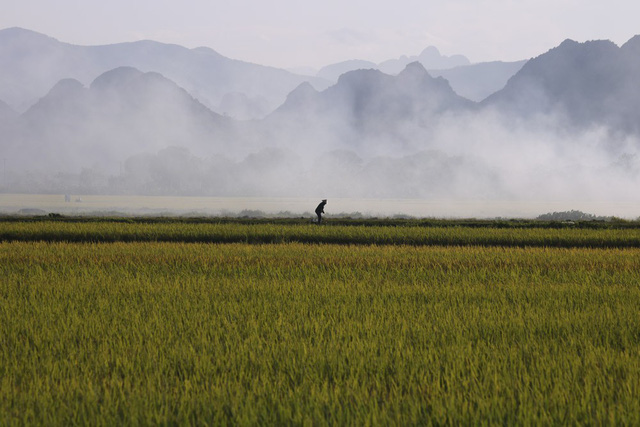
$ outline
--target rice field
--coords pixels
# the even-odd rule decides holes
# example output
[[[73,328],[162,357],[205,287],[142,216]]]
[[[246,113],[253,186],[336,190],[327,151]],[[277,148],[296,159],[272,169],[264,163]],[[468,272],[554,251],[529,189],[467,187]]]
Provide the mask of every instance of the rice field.
[[[623,223],[614,227],[606,223],[562,226],[534,226],[530,223],[504,223],[499,227],[490,221],[465,223],[461,221],[428,223],[418,226],[416,221],[400,221],[389,224],[381,221],[335,222],[330,225],[318,227],[305,220],[267,221],[239,221],[190,222],[134,220],[124,221],[102,220],[88,221],[64,218],[60,220],[19,221],[7,221],[0,223],[0,241],[11,241],[124,242],[160,242],[277,244],[294,242],[319,244],[410,245],[422,246],[427,245],[468,245],[514,247],[575,247],[608,248],[640,247],[640,226],[637,222]]]
[[[640,424],[640,246],[637,228],[512,228],[457,226],[391,226],[283,224],[80,221],[0,221],[0,425],[11,425],[304,424],[395,424]]]

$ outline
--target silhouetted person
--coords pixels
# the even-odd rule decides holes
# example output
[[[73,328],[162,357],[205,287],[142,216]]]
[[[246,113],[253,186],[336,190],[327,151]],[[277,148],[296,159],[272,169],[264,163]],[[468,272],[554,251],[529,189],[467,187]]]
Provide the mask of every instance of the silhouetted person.
[[[316,216],[317,214],[318,219],[317,223],[320,224],[322,220],[322,214],[324,214],[324,207],[327,203],[327,199],[323,199],[321,203],[319,204],[315,210]]]

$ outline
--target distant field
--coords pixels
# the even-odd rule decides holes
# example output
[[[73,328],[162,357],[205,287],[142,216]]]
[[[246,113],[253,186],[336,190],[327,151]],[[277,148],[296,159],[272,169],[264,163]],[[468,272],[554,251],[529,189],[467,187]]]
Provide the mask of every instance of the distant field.
[[[640,229],[636,223],[563,225],[521,222],[371,221],[328,224],[320,227],[294,221],[115,220],[4,220],[0,226],[0,424],[68,425],[73,424],[430,424],[640,424],[640,249]]]

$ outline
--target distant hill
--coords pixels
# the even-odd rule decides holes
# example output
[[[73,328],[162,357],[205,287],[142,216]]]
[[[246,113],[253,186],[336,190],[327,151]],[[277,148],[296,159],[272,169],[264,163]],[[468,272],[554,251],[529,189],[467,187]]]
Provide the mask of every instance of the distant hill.
[[[548,213],[537,216],[535,220],[548,221],[608,221],[612,220],[612,217],[600,216],[583,212],[578,210],[570,210],[572,211],[553,212]]]
[[[200,155],[208,155],[227,149],[227,136],[233,131],[234,123],[230,120],[214,113],[173,82],[158,73],[145,73],[130,67],[121,67],[105,73],[96,78],[88,88],[75,79],[62,79],[50,91],[19,118],[19,155],[26,164],[37,164],[45,170],[62,170],[76,164],[92,165],[98,163],[112,167],[122,159],[138,152],[155,152],[168,146],[183,146]]]
[[[379,70],[386,74],[395,75],[402,71],[409,63],[418,62],[434,77],[443,77],[447,79],[456,93],[472,101],[479,102],[491,94],[503,88],[508,80],[523,66],[526,61],[504,62],[499,61],[475,64],[470,64],[467,58],[461,55],[456,55],[449,57],[440,54],[436,47],[429,47],[418,56],[404,56],[398,59],[385,61],[379,64],[362,60],[351,60],[329,65],[323,68],[318,72],[316,76],[336,82],[341,75],[347,72],[363,69],[374,69]]]
[[[121,191],[133,194],[203,194],[233,196],[301,196],[329,193],[343,197],[476,198],[586,197],[615,195],[629,197],[640,181],[637,140],[640,135],[640,37],[635,37],[621,47],[606,41],[579,43],[568,41],[523,65],[501,89],[478,104],[459,95],[444,77],[435,77],[419,62],[410,63],[395,76],[371,68],[343,73],[333,86],[319,90],[305,80],[289,92],[281,106],[263,119],[241,121],[216,113],[178,83],[162,74],[119,65],[86,82],[73,76],[57,80],[21,115],[0,102],[0,158],[7,159],[7,179],[0,184],[0,191],[58,192],[80,187],[85,191]],[[72,60],[77,47],[18,31],[12,34],[30,39],[33,46],[51,43],[61,50],[44,49],[39,57],[32,48],[26,56],[30,62],[25,80],[42,82],[50,78],[48,65]],[[262,98],[241,92],[227,92],[218,105],[232,115],[254,118]],[[481,76],[486,73],[486,81],[494,85],[521,64],[496,64],[457,67],[446,72],[454,82],[457,73]],[[207,49],[192,50],[143,41],[134,45],[139,55],[157,58],[156,48],[173,50],[174,69],[180,68],[179,55],[216,56]],[[0,72],[18,82],[17,67],[0,68]],[[82,53],[76,60],[81,64],[93,63]],[[46,78],[37,79],[36,70],[45,70]],[[611,132],[591,132],[602,127]]]
[[[318,71],[317,76],[333,82],[336,82],[341,75],[348,72],[363,69],[378,69],[378,65],[374,62],[362,60],[349,60],[329,65],[322,68]]]
[[[386,74],[396,75],[403,71],[410,64],[416,62],[420,63],[426,70],[441,70],[470,65],[469,59],[462,55],[456,55],[450,56],[442,55],[436,47],[430,46],[423,50],[419,56],[408,56],[404,55],[396,59],[387,60],[377,64],[371,61],[359,60],[349,60],[325,66],[317,73],[317,76],[330,81],[336,82],[341,75],[347,72],[363,69],[374,69],[379,70]]]
[[[99,46],[78,46],[61,42],[45,35],[19,28],[0,30],[0,93],[1,98],[19,112],[24,111],[46,93],[55,84],[63,78],[73,78],[86,85],[106,71],[123,66],[130,66],[145,72],[157,72],[174,81],[210,108],[216,108],[227,93],[242,93],[251,98],[265,98],[271,110],[282,103],[288,93],[304,81],[308,81],[322,89],[327,87],[329,83],[317,77],[300,76],[280,69],[253,64],[227,58],[208,48],[187,49],[182,46],[146,41]]]
[[[303,84],[289,95],[286,102],[265,120],[268,129],[288,130],[281,139],[294,138],[304,140],[345,141],[350,148],[367,143],[367,141],[384,139],[396,148],[414,138],[420,131],[431,127],[439,115],[449,112],[466,111],[474,109],[474,103],[457,95],[445,79],[431,77],[420,63],[409,64],[398,76],[391,76],[376,70],[358,70],[343,74],[335,85],[319,93],[308,84]]]
[[[505,114],[526,117],[538,114],[555,114],[572,126],[580,128],[587,128],[596,124],[608,126],[612,130],[640,134],[640,36],[636,36],[620,47],[609,41],[591,41],[583,43],[567,40],[557,47],[527,62],[518,73],[511,78],[505,88],[487,98],[482,105],[498,109]]]
[[[520,70],[527,61],[524,60],[515,62],[488,62],[456,67],[444,70],[430,70],[429,73],[435,77],[443,77],[448,81],[456,93],[470,100],[480,102],[490,95],[504,88],[508,80]]]
[[[446,56],[441,54],[435,46],[430,46],[425,49],[417,56],[403,56],[399,58],[385,61],[379,64],[378,67],[382,72],[389,74],[397,74],[403,70],[409,63],[418,62],[424,66],[427,70],[444,69],[448,69],[460,66],[469,65],[470,61],[465,56],[461,55]]]
[[[272,109],[269,103],[265,98],[261,97],[250,98],[246,94],[238,92],[232,92],[224,95],[216,111],[223,115],[232,117],[241,120],[246,120],[259,119],[264,117],[270,113]]]

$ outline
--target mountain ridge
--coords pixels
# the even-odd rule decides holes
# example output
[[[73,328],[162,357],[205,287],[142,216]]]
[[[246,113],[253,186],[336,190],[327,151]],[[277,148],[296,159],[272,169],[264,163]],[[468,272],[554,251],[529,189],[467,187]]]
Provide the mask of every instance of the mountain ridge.
[[[262,120],[239,121],[217,114],[177,82],[159,72],[140,70],[130,65],[114,67],[87,81],[72,78],[58,79],[32,107],[17,117],[9,111],[9,124],[0,126],[0,158],[8,159],[7,180],[0,183],[2,191],[69,192],[71,187],[87,192],[125,192],[133,194],[163,194],[245,196],[306,196],[319,193],[333,197],[451,197],[531,200],[537,197],[631,197],[640,182],[640,121],[639,112],[640,38],[635,37],[620,47],[607,41],[578,43],[570,39],[525,63],[500,90],[478,104],[458,95],[446,78],[434,75],[416,61],[394,76],[374,69],[345,72],[333,86],[318,91],[310,83],[301,82],[288,92],[281,106]],[[229,98],[230,107],[242,109],[252,100],[236,94]],[[196,54],[208,59],[211,55],[205,48]]]
[[[102,73],[88,87],[74,79],[63,79],[17,119],[20,132],[16,143],[22,147],[23,161],[27,164],[55,164],[62,169],[70,167],[79,158],[87,164],[101,162],[111,168],[124,158],[141,151],[157,151],[170,146],[187,146],[194,153],[204,154],[223,149],[225,136],[234,133],[234,122],[213,112],[172,81],[158,73],[141,71],[131,67],[121,67]]]
[[[638,78],[640,74],[640,58],[633,56],[640,43],[640,38],[634,38],[631,42],[620,47],[608,40],[597,40],[580,43],[569,39],[564,41],[558,46],[528,61],[507,83],[505,88],[488,97],[481,104],[495,108],[506,114],[528,117],[534,115],[556,113],[559,117],[563,117],[574,127],[587,127],[594,124],[603,125],[640,134],[640,92]]]
[[[621,47],[607,41],[577,42],[569,40],[529,61],[510,79],[505,87],[479,104],[457,94],[445,78],[433,75],[419,62],[410,63],[396,76],[373,69],[343,73],[335,84],[323,90],[317,90],[308,82],[302,82],[287,94],[284,102],[263,120],[240,122],[216,113],[175,81],[158,72],[146,72],[130,66],[120,66],[102,73],[88,84],[73,78],[61,79],[27,111],[17,117],[8,110],[7,119],[17,123],[18,134],[12,133],[13,145],[26,148],[24,159],[34,156],[46,163],[45,153],[64,165],[67,153],[103,153],[94,162],[107,161],[112,165],[135,151],[154,152],[169,146],[184,146],[198,155],[212,155],[217,152],[244,153],[269,146],[313,152],[334,149],[353,149],[371,156],[388,149],[407,155],[412,150],[430,149],[429,142],[445,124],[454,126],[483,117],[484,112],[497,110],[501,117],[523,120],[540,115],[556,113],[557,128],[580,130],[602,125],[622,134],[640,135],[640,97],[636,76],[640,75],[640,60],[633,55],[640,46],[640,38],[635,37]],[[247,98],[238,96],[229,100],[230,105],[236,102],[244,109]]]
[[[290,94],[285,103],[265,119],[264,132],[270,134],[270,139],[286,140],[299,145],[301,141],[306,141],[305,149],[314,150],[321,145],[320,141],[333,141],[337,139],[348,141],[363,150],[375,150],[385,139],[394,141],[396,148],[403,150],[415,142],[411,140],[415,132],[425,132],[434,126],[439,116],[451,112],[470,111],[475,108],[475,103],[457,95],[445,79],[432,77],[419,62],[410,64],[396,76],[389,75],[375,69],[350,71],[340,76],[336,84],[322,91],[315,91],[311,86],[303,84]],[[291,134],[282,135],[272,130],[286,128]],[[336,149],[345,148],[336,143]]]
[[[472,101],[479,102],[491,94],[496,92],[504,87],[508,79],[520,69],[527,60],[511,62],[496,61],[473,64],[463,55],[455,55],[449,56],[441,55],[437,48],[429,46],[419,56],[403,56],[398,59],[384,61],[380,63],[375,63],[370,61],[354,59],[328,65],[319,70],[316,75],[332,81],[337,82],[339,76],[347,72],[362,69],[377,69],[386,74],[396,75],[413,62],[419,62],[434,76],[443,76],[448,80],[456,93]]]
[[[24,111],[58,81],[64,78],[74,78],[87,85],[103,72],[121,66],[131,66],[144,71],[156,71],[173,80],[214,111],[226,93],[241,92],[250,97],[261,97],[267,100],[271,109],[283,102],[289,92],[303,81],[310,81],[322,89],[329,85],[324,80],[314,77],[296,75],[287,71],[224,57],[211,48],[200,48],[190,49],[182,46],[151,41],[140,41],[94,46],[80,46],[59,41],[54,38],[30,30],[15,27],[8,29],[0,30],[0,60],[5,64],[11,64],[0,69],[0,98],[19,111]],[[42,68],[48,71],[45,75],[41,75]]]

